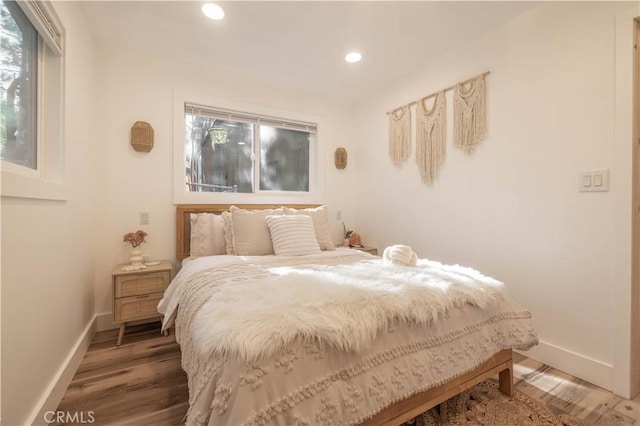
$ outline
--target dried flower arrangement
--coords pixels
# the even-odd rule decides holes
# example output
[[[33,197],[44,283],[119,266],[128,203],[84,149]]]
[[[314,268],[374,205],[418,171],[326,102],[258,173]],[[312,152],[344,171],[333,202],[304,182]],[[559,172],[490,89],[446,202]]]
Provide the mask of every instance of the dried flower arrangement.
[[[141,230],[139,230],[134,233],[128,233],[124,235],[123,240],[123,241],[131,244],[133,248],[135,248],[145,242],[145,237],[149,235],[148,234]]]

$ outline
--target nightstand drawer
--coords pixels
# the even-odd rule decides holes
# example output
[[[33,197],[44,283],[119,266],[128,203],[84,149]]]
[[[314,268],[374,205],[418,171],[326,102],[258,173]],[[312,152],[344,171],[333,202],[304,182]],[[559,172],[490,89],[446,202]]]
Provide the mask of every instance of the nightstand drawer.
[[[163,298],[163,293],[155,293],[157,294],[152,294],[128,297],[116,299],[114,305],[114,322],[124,322],[147,318],[161,315],[157,310],[158,302]]]
[[[125,297],[139,295],[145,295],[153,293],[163,293],[171,278],[171,271],[160,271],[151,273],[115,276],[115,298]]]

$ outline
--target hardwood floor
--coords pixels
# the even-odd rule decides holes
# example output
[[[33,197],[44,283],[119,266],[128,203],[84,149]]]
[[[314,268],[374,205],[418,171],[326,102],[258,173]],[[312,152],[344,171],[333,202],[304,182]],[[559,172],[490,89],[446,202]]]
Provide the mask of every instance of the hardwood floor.
[[[161,336],[159,322],[137,326],[127,327],[122,346],[116,348],[117,330],[111,330],[97,333],[91,345],[61,402],[57,411],[70,412],[84,412],[87,419],[89,411],[95,419],[94,425],[118,424],[141,425],[180,425],[188,409],[188,397],[187,378],[180,365],[180,351],[173,334],[166,336]],[[78,424],[76,423],[53,423],[57,424]]]
[[[113,330],[97,333],[75,376],[58,408],[58,412],[82,413],[85,420],[91,417],[95,419],[94,425],[182,425],[188,406],[187,378],[180,365],[180,351],[173,334],[165,337],[159,333],[159,322],[137,326],[128,327],[122,346],[116,348],[117,330]],[[555,414],[566,413],[581,419],[585,425],[640,425],[640,397],[632,401],[620,398],[609,392],[528,358],[515,354],[514,377],[516,389],[543,402]],[[56,424],[82,424],[61,422]]]
[[[557,414],[566,413],[578,418],[586,425],[640,425],[640,397],[630,400],[623,399],[608,391],[565,373],[518,354],[514,354],[514,380],[519,391],[543,402],[553,412]]]
[[[578,418],[586,425],[640,425],[640,397],[630,400],[619,397],[608,391],[536,361],[514,353],[514,380],[519,391],[536,399],[543,402],[551,411],[557,414],[566,413]]]

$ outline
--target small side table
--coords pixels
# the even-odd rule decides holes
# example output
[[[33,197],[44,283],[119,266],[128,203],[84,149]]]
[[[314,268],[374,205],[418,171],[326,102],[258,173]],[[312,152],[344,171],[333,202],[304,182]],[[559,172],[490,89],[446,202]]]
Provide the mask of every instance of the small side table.
[[[172,264],[165,260],[156,265],[149,266],[145,269],[128,272],[122,270],[123,265],[119,265],[112,271],[113,297],[113,323],[120,323],[117,346],[121,345],[123,339],[126,323],[132,321],[146,319],[161,316],[157,310],[157,306],[172,278]]]
[[[371,254],[377,256],[378,254],[377,248],[373,247],[368,247],[365,246],[361,247],[351,247],[354,249],[366,252]]]

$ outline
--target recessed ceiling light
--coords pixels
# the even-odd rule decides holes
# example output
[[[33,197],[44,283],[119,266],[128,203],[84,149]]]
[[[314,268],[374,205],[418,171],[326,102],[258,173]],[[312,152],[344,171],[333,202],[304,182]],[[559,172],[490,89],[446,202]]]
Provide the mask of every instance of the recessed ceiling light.
[[[213,20],[221,20],[225,17],[224,10],[219,5],[212,3],[205,3],[202,7],[202,11],[204,15]]]
[[[358,52],[350,52],[345,56],[345,60],[350,63],[353,63],[358,62],[362,59],[362,55]]]

